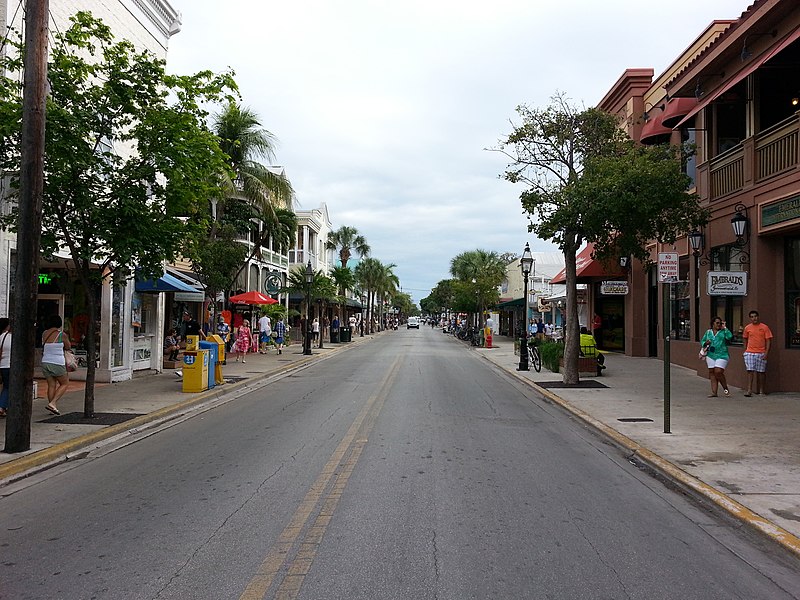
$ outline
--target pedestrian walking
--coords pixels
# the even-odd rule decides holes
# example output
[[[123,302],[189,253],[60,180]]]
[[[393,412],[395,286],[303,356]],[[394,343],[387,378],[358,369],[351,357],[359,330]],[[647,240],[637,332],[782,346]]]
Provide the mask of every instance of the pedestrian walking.
[[[10,322],[9,318],[0,318],[0,379],[2,383],[2,391],[0,391],[0,418],[5,418],[7,414],[9,398],[10,364],[12,339]]]
[[[217,333],[224,342],[226,351],[229,351],[230,345],[231,336],[231,332],[230,325],[226,321],[223,315],[221,313],[218,318],[217,328]]]
[[[717,397],[720,383],[726,397],[730,395],[725,376],[725,369],[729,361],[728,345],[733,338],[732,333],[727,329],[726,324],[720,317],[713,317],[710,329],[706,331],[701,341],[701,347],[705,355],[705,359],[709,372],[709,378],[712,392],[707,397]]]
[[[272,332],[271,327],[271,319],[264,313],[259,320],[259,353],[267,354],[270,338]]]
[[[278,317],[278,321],[275,327],[276,339],[275,341],[278,354],[282,354],[282,349],[284,345],[287,331],[287,328],[283,321],[283,317]]]
[[[46,322],[47,328],[42,335],[43,351],[41,369],[47,383],[47,397],[48,403],[45,407],[47,411],[55,415],[61,415],[56,405],[67,390],[69,379],[64,352],[71,349],[71,344],[68,336],[64,336],[62,318],[58,315],[51,315]]]
[[[244,319],[241,326],[238,328],[237,332],[236,341],[234,345],[234,349],[237,354],[236,362],[239,362],[239,354],[242,354],[242,363],[246,364],[246,353],[250,350],[252,341],[252,333],[250,327],[250,320]]]
[[[766,324],[761,323],[758,311],[750,310],[749,315],[751,322],[744,328],[743,337],[746,345],[743,357],[748,376],[747,383],[747,390],[744,396],[751,398],[755,384],[756,395],[766,394],[765,384],[768,354],[770,350],[773,337],[771,330]]]
[[[319,346],[320,326],[318,318],[314,318],[311,328],[313,341],[317,348]]]

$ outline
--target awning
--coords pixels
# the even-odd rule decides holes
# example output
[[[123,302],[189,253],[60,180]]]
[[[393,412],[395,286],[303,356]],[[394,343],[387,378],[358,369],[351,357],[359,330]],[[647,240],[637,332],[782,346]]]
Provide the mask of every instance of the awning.
[[[507,309],[515,307],[520,307],[524,306],[524,298],[521,297],[507,301],[498,303],[496,306],[497,309]]]
[[[184,283],[175,277],[165,272],[159,279],[137,280],[135,286],[136,291],[142,293],[186,292],[196,293],[196,289]]]
[[[594,243],[589,243],[584,249],[580,251],[576,257],[576,281],[583,283],[595,280],[601,278],[609,278],[622,277],[626,276],[626,272],[619,267],[607,269],[602,262],[596,260],[591,256],[594,250]],[[550,282],[552,284],[560,284],[566,282],[566,269],[562,269]]]
[[[678,128],[688,121],[718,98],[759,68],[769,60],[781,52],[800,37],[800,27],[786,37],[779,43],[770,50],[764,53],[755,59],[745,68],[740,71],[714,93],[701,100],[674,128]]]
[[[698,101],[695,97],[689,98],[673,98],[667,103],[661,118],[662,125],[669,128],[673,128],[677,123],[697,106]]]
[[[654,138],[660,136],[668,136],[672,134],[672,129],[666,127],[662,124],[663,114],[659,114],[649,119],[645,124],[642,129],[639,141],[644,144],[657,142]]]

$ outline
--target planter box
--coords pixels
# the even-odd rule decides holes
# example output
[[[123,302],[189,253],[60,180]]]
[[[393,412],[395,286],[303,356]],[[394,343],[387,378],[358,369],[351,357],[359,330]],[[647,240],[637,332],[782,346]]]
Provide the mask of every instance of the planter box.
[[[579,357],[578,362],[578,370],[579,376],[586,377],[594,377],[602,375],[598,365],[596,358],[592,357]],[[560,367],[563,372],[564,366],[564,360],[563,356],[560,360]]]

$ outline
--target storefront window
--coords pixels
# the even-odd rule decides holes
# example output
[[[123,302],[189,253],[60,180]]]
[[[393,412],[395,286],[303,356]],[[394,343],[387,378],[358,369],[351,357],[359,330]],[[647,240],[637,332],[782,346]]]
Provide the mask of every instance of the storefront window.
[[[712,318],[718,317],[724,320],[727,327],[733,335],[732,345],[742,345],[742,333],[745,325],[743,315],[743,296],[712,296],[711,313]],[[706,327],[710,328],[710,322]]]
[[[800,237],[787,240],[785,255],[785,293],[786,301],[787,345],[791,348],[800,348]]]
[[[153,329],[155,326],[155,314],[156,296],[152,294],[133,293],[131,303],[132,308],[131,313],[131,324],[134,331],[134,335],[151,334],[157,333]]]
[[[126,316],[125,307],[125,289],[124,285],[120,285],[115,281],[112,287],[111,328],[111,366],[114,367],[122,366],[124,361],[124,320]]]
[[[689,280],[689,267],[690,263],[689,256],[679,257],[679,282],[670,285],[670,296],[672,327],[673,327],[672,338],[680,340],[687,340],[691,339],[691,314],[690,310],[691,292],[691,288]]]

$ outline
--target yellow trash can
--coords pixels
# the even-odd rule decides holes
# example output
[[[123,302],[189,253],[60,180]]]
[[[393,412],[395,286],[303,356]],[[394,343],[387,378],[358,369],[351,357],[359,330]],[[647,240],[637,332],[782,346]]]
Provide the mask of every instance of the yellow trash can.
[[[183,357],[183,392],[201,392],[208,389],[208,380],[209,354],[208,350],[185,350]]]
[[[221,384],[225,383],[222,371],[222,364],[226,361],[225,343],[222,337],[216,334],[206,336],[206,341],[214,342],[218,345],[217,356],[217,362],[215,366],[215,384]]]

